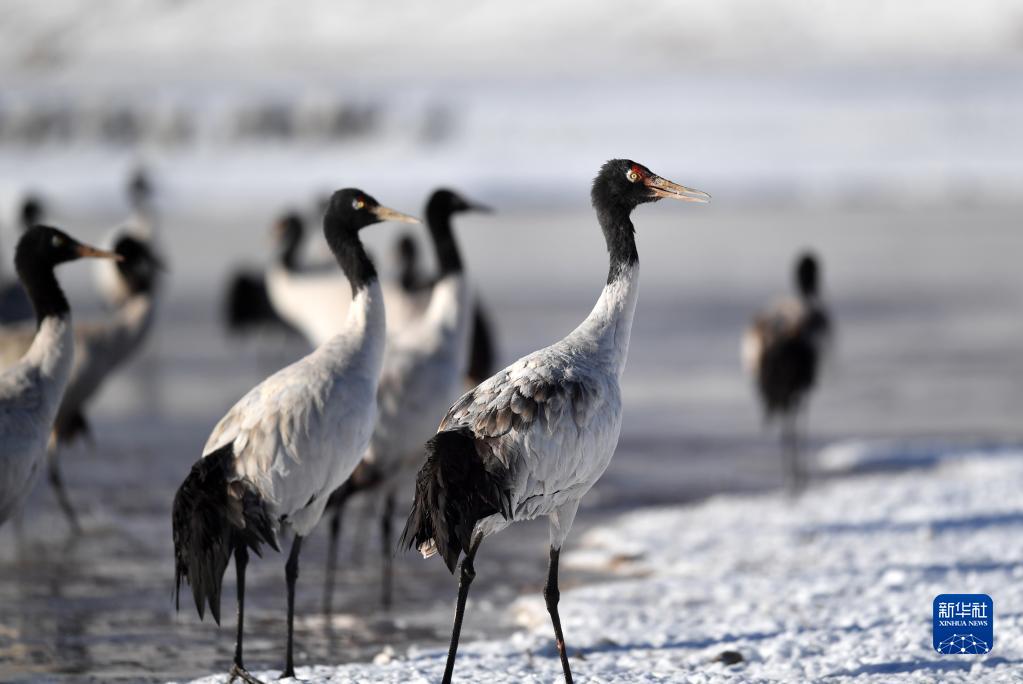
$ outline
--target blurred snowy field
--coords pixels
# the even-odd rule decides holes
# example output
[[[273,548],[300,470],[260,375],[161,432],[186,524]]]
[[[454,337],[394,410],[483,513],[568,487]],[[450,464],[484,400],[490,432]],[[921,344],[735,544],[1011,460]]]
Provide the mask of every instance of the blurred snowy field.
[[[405,73],[441,67],[446,74],[484,74],[512,69],[533,76],[544,73],[564,74],[591,63],[592,68],[620,72],[633,68],[623,58],[654,64],[660,70],[735,60],[785,63],[819,54],[822,61],[940,59],[953,55],[975,60],[1004,59],[1018,54],[1023,13],[1013,0],[976,0],[967,7],[952,0],[936,0],[920,5],[872,0],[853,4],[837,2],[722,0],[712,3],[651,0],[625,8],[612,1],[569,0],[555,4],[530,0],[513,5],[456,0],[441,0],[427,5],[409,0],[382,5],[371,0],[355,0],[340,7],[330,0],[308,0],[298,8],[271,1],[221,1],[109,0],[95,7],[68,0],[55,0],[42,4],[28,0],[7,0],[0,26],[0,64],[26,68],[63,67],[73,72],[96,73],[100,79],[115,80],[140,58],[173,74],[190,69],[205,73],[238,70],[235,59],[253,60],[244,65],[257,80],[264,70],[306,68],[361,70],[372,76],[386,71]]]
[[[610,156],[626,156],[700,182],[717,197],[757,205],[941,206],[1018,205],[1023,173],[1023,90],[1023,12],[1013,0],[939,1],[919,5],[876,0],[860,3],[727,0],[713,3],[650,1],[626,8],[615,2],[516,3],[512,5],[447,0],[435,4],[309,1],[299,9],[273,2],[118,0],[97,4],[10,0],[0,13],[0,149],[0,202],[30,186],[95,206],[116,201],[125,168],[142,158],[163,172],[168,202],[253,202],[265,205],[308,200],[311,194],[351,183],[397,188],[399,199],[420,197],[433,184],[469,185],[515,206],[586,206],[576,183]]]

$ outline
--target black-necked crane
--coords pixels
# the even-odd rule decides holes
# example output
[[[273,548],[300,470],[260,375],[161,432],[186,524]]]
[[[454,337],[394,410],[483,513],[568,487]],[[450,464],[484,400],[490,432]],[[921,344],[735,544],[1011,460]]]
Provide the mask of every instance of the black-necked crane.
[[[129,296],[109,315],[101,320],[79,322],[74,325],[74,361],[69,379],[53,424],[53,433],[48,446],[48,478],[61,509],[74,532],[80,532],[80,525],[63,483],[59,465],[60,450],[69,445],[78,437],[90,435],[86,412],[87,405],[110,376],[139,350],[151,329],[157,305],[160,263],[147,244],[123,235],[115,244],[113,252],[120,260],[115,262],[116,272]],[[0,328],[0,368],[7,368],[15,364],[32,344],[34,329],[24,325]]]
[[[816,256],[808,252],[799,256],[795,264],[794,277],[797,296],[781,300],[755,317],[743,336],[742,349],[743,364],[753,379],[768,423],[776,417],[781,421],[781,434],[785,479],[790,492],[797,493],[805,486],[807,477],[800,456],[799,418],[816,381],[831,340],[832,325],[820,293],[820,268]]]
[[[641,164],[617,158],[604,164],[592,185],[591,199],[608,247],[610,265],[606,285],[588,317],[565,338],[512,364],[461,397],[444,415],[437,433],[426,445],[425,463],[418,473],[414,503],[402,536],[404,546],[418,548],[425,558],[439,553],[452,574],[462,554],[457,602],[444,682],[451,680],[468,591],[475,576],[474,559],[483,539],[513,523],[545,516],[549,519],[550,545],[549,570],[544,592],[566,681],[573,681],[558,611],[558,571],[560,551],[573,523],[580,500],[605,471],[616,448],[622,421],[621,377],[624,370],[638,293],[639,265],[631,213],[636,206],[664,198],[705,203],[710,196],[659,177]]]
[[[112,249],[115,243],[123,236],[128,236],[140,242],[146,243],[151,252],[163,262],[166,262],[160,237],[160,223],[156,210],[154,186],[146,169],[140,166],[131,172],[125,186],[125,193],[130,212],[128,219],[108,233],[103,242],[108,249]],[[105,303],[113,309],[130,297],[131,293],[125,286],[123,278],[109,263],[101,262],[96,264],[94,275],[97,289]]]
[[[229,332],[242,333],[251,330],[276,330],[289,333],[298,333],[296,329],[280,317],[273,305],[268,292],[266,280],[266,269],[240,268],[231,275],[228,282],[224,303],[225,324]],[[275,226],[275,244],[280,252],[275,258],[279,267],[291,271],[297,271],[299,267],[299,253],[304,235],[303,220],[297,213],[289,212],[279,218]]]
[[[317,347],[336,335],[344,327],[344,314],[353,298],[348,280],[334,269],[301,264],[299,258],[305,235],[304,221],[298,213],[288,213],[276,223],[277,256],[266,271],[265,286],[271,306],[278,316],[303,335],[312,347]]]
[[[465,375],[466,387],[472,387],[477,385],[493,373],[497,357],[494,327],[482,299],[477,293],[474,301],[473,314],[470,331],[468,362]]]
[[[46,223],[48,219],[48,213],[45,200],[39,194],[32,192],[28,192],[22,199],[18,215],[19,229],[22,234],[34,226]]]
[[[442,189],[432,194],[425,211],[427,226],[435,249],[440,275],[430,289],[426,311],[389,336],[378,394],[379,413],[367,453],[356,474],[333,494],[328,505],[331,511],[324,611],[330,612],[338,539],[342,510],[351,494],[372,489],[382,495],[381,527],[383,559],[382,603],[388,607],[391,598],[393,541],[391,534],[397,484],[401,475],[415,468],[420,461],[423,443],[436,431],[437,419],[462,391],[471,314],[469,285],[451,222],[454,213],[470,211],[488,211],[487,207],[469,202],[453,191]]]
[[[493,327],[484,305],[478,293],[473,293],[473,308],[468,351],[468,364],[466,370],[466,379],[467,387],[474,387],[493,373],[496,354]],[[399,272],[398,281],[403,291],[408,295],[409,305],[418,316],[428,305],[430,292],[437,279],[424,276],[420,268],[418,246],[415,238],[410,234],[403,234],[395,243],[395,254]]]
[[[415,219],[387,208],[359,189],[344,189],[333,194],[323,222],[324,236],[354,295],[341,331],[308,355],[267,378],[236,403],[214,428],[199,459],[175,495],[172,517],[176,567],[176,596],[184,579],[190,586],[198,613],[203,618],[206,604],[219,625],[222,577],[233,554],[237,576],[238,624],[232,675],[254,682],[244,668],[242,656],[245,576],[249,548],[258,553],[263,542],[278,551],[278,533],[289,529],[294,535],[285,568],[287,587],[287,634],[286,661],[283,676],[294,676],[293,649],[294,593],[302,542],[320,519],[330,494],[348,478],[366,451],[377,413],[376,394],[383,361],[386,329],[384,305],[376,272],[359,238],[359,230],[381,221],[419,222]]]
[[[389,287],[387,293],[393,303],[389,308],[389,314],[395,325],[402,325],[421,316],[428,306],[432,289],[439,277],[428,277],[422,272],[419,255],[419,245],[415,236],[408,231],[398,236],[394,243],[393,255],[397,270],[397,277],[394,283],[388,283]]]
[[[312,347],[318,346],[334,335],[342,324],[335,315],[339,310],[343,312],[351,300],[351,292],[347,281],[334,269],[324,268],[318,264],[300,264],[298,258],[304,234],[304,223],[297,214],[292,214],[293,222],[278,230],[279,251],[278,256],[267,271],[265,280],[268,295],[274,311],[287,323],[302,333]],[[409,292],[398,282],[382,281],[381,288],[388,313],[388,335],[393,335],[418,321],[429,306],[432,288]]]
[[[70,307],[53,271],[57,265],[83,257],[117,258],[112,254],[83,244],[56,228],[37,225],[26,231],[19,240],[15,255],[16,270],[30,298],[36,313],[37,327],[31,344],[19,361],[0,375],[0,489],[0,525],[16,511],[31,489],[43,458],[57,412],[71,373],[74,351]]]

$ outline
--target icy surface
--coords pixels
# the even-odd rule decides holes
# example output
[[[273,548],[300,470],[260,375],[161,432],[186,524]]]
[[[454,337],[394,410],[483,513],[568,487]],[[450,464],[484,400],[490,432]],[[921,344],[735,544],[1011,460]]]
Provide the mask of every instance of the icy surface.
[[[571,578],[573,566],[599,564],[618,569],[623,581],[562,591],[561,613],[577,679],[591,682],[740,681],[1015,682],[1023,649],[1018,606],[1023,598],[1023,559],[1017,544],[1006,543],[1023,535],[1023,511],[1017,494],[1023,481],[1023,452],[1003,453],[945,460],[932,469],[846,479],[819,486],[794,503],[781,495],[719,497],[697,507],[645,510],[623,516],[610,525],[593,529],[582,539],[582,550],[567,554],[563,577]],[[524,630],[508,640],[462,644],[456,669],[458,681],[547,682],[559,680],[560,667],[540,598],[517,602]],[[988,655],[949,656],[937,654],[931,644],[931,606],[937,593],[989,593],[995,602],[995,645]],[[315,682],[438,682],[444,666],[444,653],[431,650],[404,654],[385,653],[374,663],[300,669],[299,677]],[[717,661],[724,651],[737,651],[743,661],[731,666]]]

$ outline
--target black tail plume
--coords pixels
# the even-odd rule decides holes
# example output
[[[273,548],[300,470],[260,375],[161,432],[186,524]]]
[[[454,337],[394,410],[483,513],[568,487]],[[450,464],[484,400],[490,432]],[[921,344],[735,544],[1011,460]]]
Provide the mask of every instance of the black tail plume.
[[[787,414],[799,409],[805,397],[815,384],[817,372],[817,356],[815,348],[805,336],[801,335],[775,343],[766,349],[761,360],[758,381],[759,390],[765,411],[765,422],[769,422],[778,414]]]
[[[432,541],[452,574],[458,562],[460,554],[468,552],[476,522],[498,512],[507,519],[512,515],[510,497],[506,483],[506,470],[498,464],[489,469],[476,450],[475,439],[469,429],[463,429],[439,432],[426,443],[426,461],[418,473],[414,503],[399,542],[400,546],[410,549]]]
[[[496,352],[491,322],[478,298],[475,306],[470,341],[469,367],[466,374],[468,382],[473,385],[481,383],[492,375],[495,371]]]
[[[243,333],[249,330],[263,326],[298,333],[295,329],[283,320],[276,312],[269,297],[263,274],[257,271],[244,271],[236,274],[228,283],[223,304],[227,329],[232,333]]]
[[[232,445],[228,444],[198,461],[176,493],[172,509],[173,540],[175,549],[175,604],[178,609],[182,579],[190,585],[198,614],[202,620],[207,603],[215,621],[220,624],[220,596],[223,576],[236,544],[244,544],[260,555],[260,543],[266,543],[279,552],[272,519],[259,496],[235,483],[229,486],[228,477],[233,459]]]

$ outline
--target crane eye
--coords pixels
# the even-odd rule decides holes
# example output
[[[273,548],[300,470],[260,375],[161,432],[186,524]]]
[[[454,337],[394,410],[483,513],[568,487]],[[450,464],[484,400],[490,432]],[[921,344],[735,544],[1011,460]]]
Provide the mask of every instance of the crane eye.
[[[631,182],[635,183],[640,179],[640,175],[637,171],[633,169],[629,169],[626,174],[627,179]]]
[[[54,235],[51,240],[52,247],[58,248],[63,247],[65,242],[64,238],[58,235]]]
[[[355,210],[360,210],[364,208],[365,204],[364,200],[360,197],[353,200],[353,205],[352,205]]]

